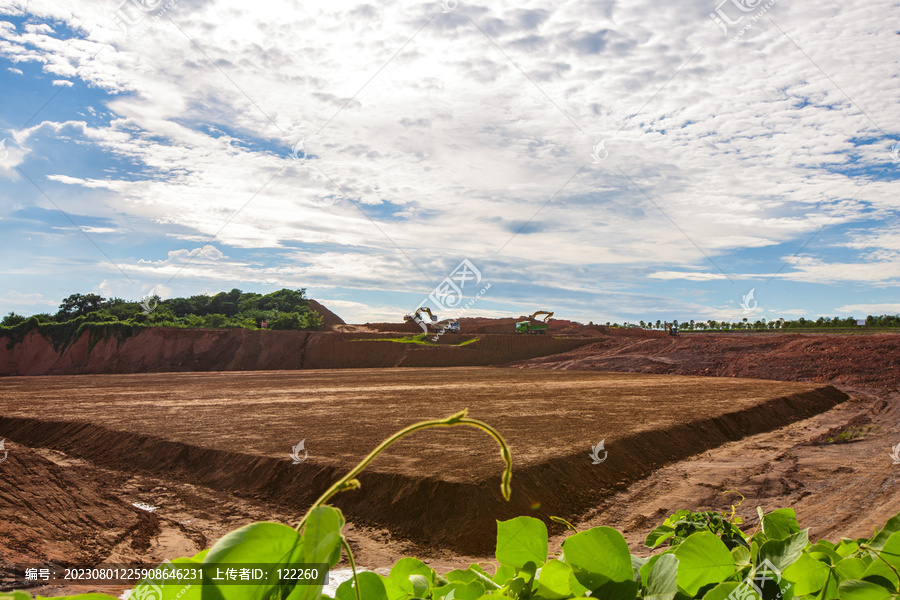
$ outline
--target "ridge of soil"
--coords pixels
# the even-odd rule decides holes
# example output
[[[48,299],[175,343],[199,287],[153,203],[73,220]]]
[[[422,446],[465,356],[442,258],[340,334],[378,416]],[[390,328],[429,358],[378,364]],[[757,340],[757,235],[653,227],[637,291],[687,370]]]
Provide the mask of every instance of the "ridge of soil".
[[[900,334],[885,333],[862,335],[796,334],[769,334],[757,337],[749,335],[697,334],[640,339],[609,337],[562,354],[514,362],[507,366],[529,369],[632,372],[723,377],[742,377],[788,381],[805,381],[826,382],[834,385],[896,390],[900,384]]]
[[[404,338],[404,333],[395,333],[392,338],[376,332],[321,332],[232,329],[189,329],[152,327],[121,341],[110,335],[91,346],[90,332],[86,331],[72,344],[58,353],[49,341],[36,331],[29,332],[21,342],[9,347],[0,339],[0,376],[203,371],[243,371],[395,367],[482,366],[495,365],[567,351],[590,342],[590,337],[569,338],[541,335],[477,335],[472,343],[457,345],[474,337],[452,334],[441,335],[436,345],[392,342]]]
[[[551,514],[576,519],[602,498],[645,477],[658,468],[722,444],[804,419],[844,402],[848,396],[831,386],[766,382],[604,374],[547,373],[498,370],[404,369],[363,373],[268,373],[109,377],[77,377],[41,379],[10,378],[0,395],[19,398],[19,407],[0,416],[0,435],[25,446],[51,449],[105,468],[186,482],[301,511],[386,436],[415,420],[450,415],[461,407],[453,390],[466,390],[473,417],[492,423],[510,442],[515,462],[511,502],[504,502],[499,492],[501,465],[494,442],[482,433],[458,427],[435,430],[398,442],[358,477],[363,488],[332,499],[352,521],[365,526],[386,528],[405,539],[466,554],[486,554],[494,547],[494,521],[528,513],[548,521]],[[315,458],[295,466],[286,456],[300,421]],[[604,434],[609,457],[599,466],[592,464],[587,452]],[[65,406],[69,421],[48,420]],[[173,387],[196,399],[193,403],[170,393]],[[349,379],[368,375],[369,387]],[[361,406],[377,406],[362,416]]]

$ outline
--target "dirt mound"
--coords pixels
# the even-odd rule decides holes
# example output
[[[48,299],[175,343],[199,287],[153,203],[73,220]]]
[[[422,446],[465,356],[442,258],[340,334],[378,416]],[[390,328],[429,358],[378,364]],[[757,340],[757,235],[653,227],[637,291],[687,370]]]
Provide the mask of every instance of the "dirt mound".
[[[324,330],[333,330],[336,326],[345,325],[345,322],[337,315],[315,300],[309,299],[308,301],[310,308],[318,313],[322,319]]]
[[[43,457],[41,453],[7,439],[8,456],[0,465],[0,573],[9,577],[13,565],[53,562],[59,565],[93,564],[108,556],[114,547],[128,539],[135,540],[154,526],[152,514],[138,509],[107,493],[103,487],[93,480],[80,477],[77,470],[60,466]]]
[[[841,335],[801,334],[746,335],[692,334],[640,340],[610,337],[561,355],[533,359],[514,365],[523,368],[641,372],[647,373],[759,378],[786,381],[809,381],[875,388],[897,389],[900,384],[900,334]]]
[[[109,336],[92,346],[89,333],[85,332],[76,342],[60,353],[55,350],[49,341],[33,330],[23,341],[10,348],[0,340],[0,375],[25,375],[186,371],[224,371],[365,368],[408,366],[488,366],[568,351],[589,342],[589,338],[558,339],[554,337],[513,335],[481,336],[473,342],[460,346],[460,342],[473,340],[472,336],[449,334],[440,337],[437,346],[397,342],[404,336],[360,332],[356,333],[282,331],[254,331],[243,329],[183,329],[154,327],[122,340]]]
[[[551,514],[575,519],[601,498],[667,464],[725,443],[805,418],[843,402],[848,396],[831,387],[732,379],[666,378],[620,374],[561,373],[494,369],[375,369],[361,372],[335,371],[19,378],[9,380],[0,397],[6,407],[0,421],[0,436],[28,446],[50,448],[110,469],[142,473],[205,486],[294,508],[299,516],[314,499],[389,434],[420,418],[446,416],[468,404],[473,417],[490,422],[508,439],[515,461],[512,500],[506,503],[499,494],[501,463],[494,441],[479,432],[457,427],[418,434],[394,445],[359,476],[362,488],[333,499],[355,523],[384,528],[415,542],[472,554],[487,553],[494,547],[494,521],[526,513],[548,520]],[[311,456],[301,465],[292,464],[287,451],[303,436]],[[589,448],[605,436],[609,455],[601,467],[590,463]],[[43,415],[60,413],[63,406],[71,422],[47,421]]]
[[[598,325],[585,325],[572,321],[560,319],[551,319],[547,322],[549,335],[583,337],[602,337],[607,336],[652,338],[665,337],[667,332],[646,330],[635,328],[617,328]],[[461,334],[515,334],[515,327],[518,322],[529,320],[529,316],[521,316],[517,318],[487,318],[475,317],[458,319]],[[422,333],[421,327],[416,323],[408,321],[400,323],[366,323],[365,326],[379,332],[391,332]],[[530,323],[537,324],[544,322],[532,319]]]

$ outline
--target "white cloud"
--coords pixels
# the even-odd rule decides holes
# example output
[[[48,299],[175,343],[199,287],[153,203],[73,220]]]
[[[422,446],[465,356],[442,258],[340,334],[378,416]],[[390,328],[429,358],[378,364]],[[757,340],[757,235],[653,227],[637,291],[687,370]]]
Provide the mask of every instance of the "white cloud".
[[[71,87],[74,85],[73,82],[66,80],[54,80],[52,83],[53,86],[66,87]]]
[[[885,230],[819,238],[797,258],[767,249],[785,243],[798,247],[818,233],[866,227],[873,218],[889,223],[900,208],[894,181],[875,181],[861,191],[864,177],[849,172],[891,165],[888,143],[860,144],[859,139],[899,136],[895,121],[898,36],[882,33],[888,3],[857,0],[812,8],[780,2],[738,42],[727,42],[708,17],[716,2],[603,4],[528,2],[462,5],[452,14],[440,14],[439,3],[371,5],[347,0],[315,8],[275,0],[178,3],[140,39],[121,34],[103,3],[73,8],[47,4],[27,10],[77,30],[80,36],[62,41],[48,25],[2,26],[0,54],[114,94],[99,111],[112,111],[113,119],[39,123],[15,136],[23,149],[44,130],[64,133],[134,168],[134,173],[98,175],[57,167],[46,179],[71,187],[71,210],[121,223],[166,224],[176,249],[193,242],[277,252],[280,260],[260,264],[226,257],[198,257],[178,275],[228,281],[240,276],[250,280],[389,289],[426,280],[396,246],[433,277],[442,277],[443,262],[490,256],[511,280],[599,294],[598,273],[712,285],[726,278],[710,266],[704,252],[731,274],[728,257],[738,250],[776,258],[755,263],[753,271],[774,274],[786,259],[792,262],[777,279],[813,283],[850,281],[888,287],[900,281],[897,234]],[[167,261],[132,261],[142,275],[169,276],[189,257],[170,253]],[[590,148],[604,137],[610,154],[602,163],[591,162]],[[287,157],[299,139],[314,158],[298,163]],[[26,3],[14,2],[0,14],[22,12]]]
[[[9,290],[0,296],[0,302],[11,305],[32,307],[44,305],[53,306],[57,306],[58,302],[45,299],[43,295],[39,293],[21,293],[15,290]]]
[[[900,303],[881,303],[879,304],[851,304],[838,307],[834,310],[842,314],[853,315],[881,315],[900,314]]]

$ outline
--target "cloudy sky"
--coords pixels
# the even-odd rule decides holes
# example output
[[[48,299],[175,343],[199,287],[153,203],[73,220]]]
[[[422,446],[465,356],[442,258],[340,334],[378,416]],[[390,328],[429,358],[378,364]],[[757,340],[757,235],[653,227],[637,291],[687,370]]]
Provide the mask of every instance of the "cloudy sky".
[[[351,322],[401,319],[468,258],[491,287],[467,315],[516,316],[544,308],[580,321],[858,316],[900,312],[900,112],[900,5],[895,1],[686,0],[682,2],[553,0],[475,2],[227,0],[0,0],[0,312],[54,312],[62,297],[77,292],[136,299],[153,290],[165,297],[239,289],[261,292],[300,286]]]

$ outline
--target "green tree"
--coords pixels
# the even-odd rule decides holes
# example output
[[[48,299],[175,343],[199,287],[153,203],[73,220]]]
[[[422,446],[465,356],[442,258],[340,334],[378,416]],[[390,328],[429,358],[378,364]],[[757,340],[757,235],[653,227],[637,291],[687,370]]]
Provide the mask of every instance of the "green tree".
[[[96,294],[91,293],[83,295],[75,293],[69,296],[60,304],[57,316],[57,320],[68,320],[75,317],[84,316],[91,312],[96,311],[102,308],[104,301],[102,297]]]
[[[11,312],[0,320],[0,326],[11,327],[21,324],[28,320],[28,318],[24,316],[16,314],[15,312]]]

